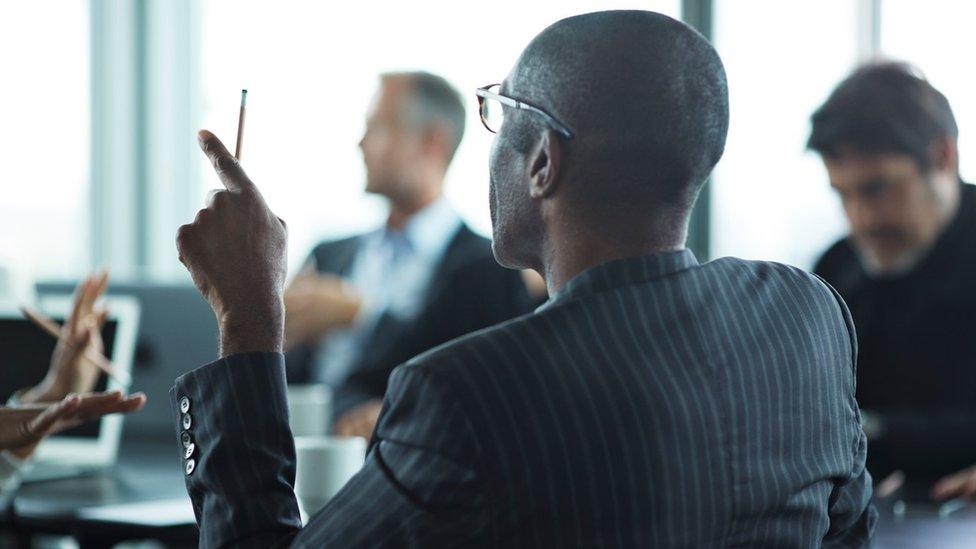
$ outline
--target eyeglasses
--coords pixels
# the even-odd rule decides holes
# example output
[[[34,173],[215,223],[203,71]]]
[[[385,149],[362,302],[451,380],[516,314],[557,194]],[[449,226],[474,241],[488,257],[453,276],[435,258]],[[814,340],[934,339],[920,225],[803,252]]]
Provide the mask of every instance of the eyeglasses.
[[[571,139],[575,136],[570,129],[551,115],[539,108],[524,102],[499,94],[501,84],[493,84],[476,89],[476,94],[478,98],[481,121],[489,132],[498,133],[504,120],[504,107],[529,111],[541,115],[554,130],[567,139]]]

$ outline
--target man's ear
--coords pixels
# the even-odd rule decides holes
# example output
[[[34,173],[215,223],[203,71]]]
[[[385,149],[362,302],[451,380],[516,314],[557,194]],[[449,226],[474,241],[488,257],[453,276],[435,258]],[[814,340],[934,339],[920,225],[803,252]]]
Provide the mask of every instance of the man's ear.
[[[423,147],[425,151],[438,157],[447,158],[452,147],[453,132],[450,128],[443,124],[435,124],[426,129],[423,135]]]
[[[932,166],[939,171],[950,170],[954,172],[958,172],[958,148],[956,139],[946,136],[937,140],[931,148]]]
[[[553,130],[547,130],[542,133],[540,140],[530,156],[529,178],[530,182],[530,196],[535,199],[549,197],[554,193],[559,182],[562,156],[563,152],[561,143]]]

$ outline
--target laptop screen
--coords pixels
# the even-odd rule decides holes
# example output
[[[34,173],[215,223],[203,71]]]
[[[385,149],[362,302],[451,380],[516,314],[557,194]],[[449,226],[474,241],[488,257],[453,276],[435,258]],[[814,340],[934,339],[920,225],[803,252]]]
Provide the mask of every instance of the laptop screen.
[[[52,353],[56,344],[56,340],[26,319],[8,318],[0,318],[0,366],[3,370],[0,376],[0,404],[6,403],[15,392],[36,385],[45,377],[49,367]],[[59,436],[87,438],[99,438],[99,424],[96,420],[58,434]],[[117,321],[110,319],[105,324],[102,333],[105,349],[113,349],[115,336],[117,329]],[[108,377],[102,372],[94,390],[103,391],[107,387]],[[54,318],[58,323],[64,322],[62,318]]]

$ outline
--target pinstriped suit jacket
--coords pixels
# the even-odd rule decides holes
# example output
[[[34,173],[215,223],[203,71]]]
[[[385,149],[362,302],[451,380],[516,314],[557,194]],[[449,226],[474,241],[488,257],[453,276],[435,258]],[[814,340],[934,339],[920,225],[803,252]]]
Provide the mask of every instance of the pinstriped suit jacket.
[[[866,446],[854,397],[855,338],[847,307],[827,285],[800,270],[776,264],[723,259],[699,266],[688,250],[608,263],[581,273],[537,312],[461,338],[415,358],[392,374],[375,437],[363,469],[301,530],[293,492],[294,450],[288,426],[282,357],[274,354],[237,355],[179,377],[172,395],[192,400],[192,435],[199,448],[194,472],[185,478],[201,528],[202,547],[290,544],[306,547],[643,547],[859,547],[869,543],[876,515],[870,503],[871,480],[864,467]]]

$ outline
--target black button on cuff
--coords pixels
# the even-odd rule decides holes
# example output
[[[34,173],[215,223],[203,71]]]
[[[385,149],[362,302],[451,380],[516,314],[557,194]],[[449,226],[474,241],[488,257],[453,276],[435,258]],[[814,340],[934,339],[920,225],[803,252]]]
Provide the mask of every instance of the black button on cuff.
[[[180,436],[182,447],[186,448],[192,445],[192,438],[189,432],[183,431]]]

